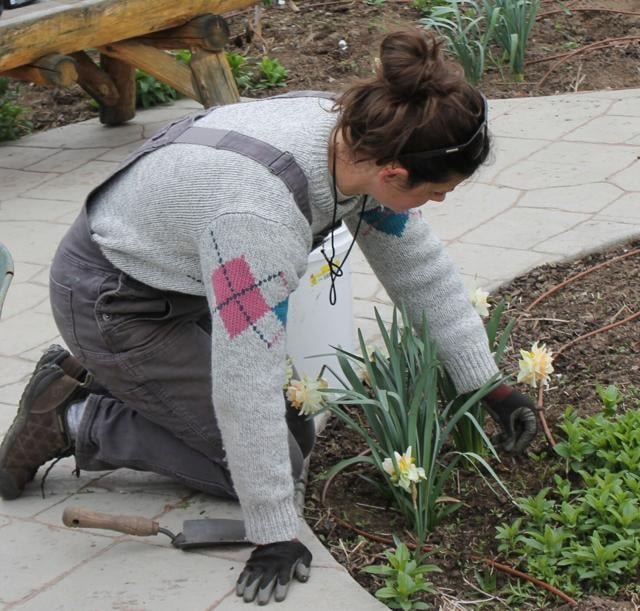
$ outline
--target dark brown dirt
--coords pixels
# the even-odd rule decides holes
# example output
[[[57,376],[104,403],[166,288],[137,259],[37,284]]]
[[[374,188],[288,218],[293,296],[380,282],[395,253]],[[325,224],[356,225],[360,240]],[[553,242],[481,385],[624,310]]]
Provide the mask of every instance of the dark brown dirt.
[[[513,332],[503,367],[504,372],[516,372],[520,348],[528,349],[534,340],[544,341],[556,354],[568,342],[606,325],[621,321],[640,309],[640,240],[567,263],[542,266],[511,282],[492,297],[494,303],[505,298],[510,304],[505,317],[521,318]],[[322,497],[326,482],[322,474],[341,459],[356,455],[366,449],[362,441],[333,418],[322,434],[312,457],[307,498],[307,519],[333,554],[363,586],[373,591],[381,585],[359,570],[379,559],[388,545],[373,542],[340,523],[341,518],[369,533],[388,538],[394,532],[401,536],[407,527],[375,488],[359,476],[364,474],[376,479],[374,472],[350,470],[337,477],[327,489],[325,504]],[[601,410],[594,384],[616,384],[626,399],[624,406],[629,409],[640,409],[640,317],[610,330],[581,340],[557,357],[550,386],[544,395],[547,422],[558,439],[557,425],[566,406],[572,404],[582,416]],[[431,536],[429,543],[435,547],[431,561],[444,570],[431,579],[442,592],[447,592],[458,600],[483,598],[468,583],[478,585],[473,575],[484,570],[471,556],[498,558],[495,526],[516,516],[512,509],[491,493],[479,477],[460,472],[453,494],[467,504]],[[558,459],[541,433],[532,448],[540,459],[505,457],[503,462],[494,466],[514,497],[534,495],[545,486],[552,485]],[[567,285],[527,312],[529,304],[550,289],[583,270],[637,250],[633,256],[617,260]],[[579,609],[633,609],[630,592],[615,601],[591,596],[581,602]],[[493,599],[486,608],[495,609],[514,608]],[[508,579],[499,573],[498,586],[503,586]],[[547,608],[561,608],[559,602],[552,600]],[[536,604],[521,609],[541,608]],[[519,387],[530,395],[530,389]]]
[[[281,6],[274,6],[252,9],[230,18],[232,38],[228,49],[242,54],[247,58],[247,67],[255,72],[255,64],[265,55],[277,59],[289,70],[286,85],[276,92],[299,89],[341,90],[354,79],[371,75],[382,36],[391,29],[416,22],[422,15],[409,0],[295,0],[297,11],[288,4]],[[624,36],[640,36],[640,0],[543,0],[530,40],[524,83],[510,81],[507,69],[503,74],[491,64],[481,86],[489,98],[546,95],[576,91],[633,88],[640,87],[640,40],[628,41],[593,52],[583,52],[558,66],[544,81],[540,82],[555,62],[548,58],[576,50],[594,42]],[[20,104],[31,108],[30,117],[35,130],[47,129],[95,116],[97,111],[89,105],[89,97],[77,86],[66,90],[53,90],[26,84],[20,87]],[[274,90],[253,90],[243,92],[251,96],[270,95]],[[346,51],[341,51],[338,44],[342,39],[347,43]],[[599,7],[606,10],[582,11],[587,7]],[[569,15],[563,9],[574,9]]]

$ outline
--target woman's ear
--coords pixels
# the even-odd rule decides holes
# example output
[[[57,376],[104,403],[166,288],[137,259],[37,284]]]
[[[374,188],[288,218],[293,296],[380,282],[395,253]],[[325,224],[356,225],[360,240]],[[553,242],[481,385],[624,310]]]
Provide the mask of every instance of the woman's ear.
[[[395,163],[390,163],[383,166],[378,172],[380,180],[385,183],[404,184],[407,182],[409,175],[408,171],[403,167]]]

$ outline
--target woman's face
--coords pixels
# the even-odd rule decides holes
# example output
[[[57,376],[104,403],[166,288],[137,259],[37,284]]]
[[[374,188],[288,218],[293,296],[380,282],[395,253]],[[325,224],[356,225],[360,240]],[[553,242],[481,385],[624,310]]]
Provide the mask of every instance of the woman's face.
[[[455,176],[443,183],[427,182],[408,188],[405,171],[399,173],[392,171],[386,171],[382,169],[379,174],[379,180],[373,181],[369,194],[386,207],[397,212],[401,212],[418,207],[428,202],[443,202],[447,194],[453,191],[466,178],[461,176]]]

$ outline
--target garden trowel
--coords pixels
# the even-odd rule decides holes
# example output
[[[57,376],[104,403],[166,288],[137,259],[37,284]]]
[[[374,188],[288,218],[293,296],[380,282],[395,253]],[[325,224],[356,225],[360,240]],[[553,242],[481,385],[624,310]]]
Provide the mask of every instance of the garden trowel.
[[[187,520],[183,522],[182,532],[176,535],[152,519],[134,516],[106,514],[80,507],[71,506],[64,509],[62,520],[66,526],[76,528],[94,528],[110,530],[138,536],[149,536],[161,533],[169,537],[174,547],[185,550],[231,544],[249,543],[246,537],[243,521],[238,519],[222,519],[212,518]]]

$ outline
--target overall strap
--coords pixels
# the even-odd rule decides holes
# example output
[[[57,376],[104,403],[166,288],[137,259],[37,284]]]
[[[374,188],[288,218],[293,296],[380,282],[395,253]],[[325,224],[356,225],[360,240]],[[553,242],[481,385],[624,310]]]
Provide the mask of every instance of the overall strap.
[[[309,199],[307,178],[291,153],[282,151],[263,141],[234,131],[193,126],[196,120],[214,111],[220,107],[213,107],[194,116],[187,117],[171,123],[162,129],[131,154],[109,175],[88,194],[86,202],[115,177],[143,156],[159,148],[174,143],[196,144],[234,152],[250,158],[263,166],[282,180],[294,197],[294,201],[310,225],[312,224],[312,214]],[[321,91],[292,91],[265,99],[278,99],[315,97],[327,99],[336,99],[336,93]]]
[[[190,127],[175,138],[174,143],[196,144],[237,153],[256,161],[282,180],[292,194],[297,205],[309,224],[313,223],[308,193],[308,180],[291,153],[282,151],[275,147],[261,140],[230,130],[223,130],[214,128]]]
[[[204,114],[186,117],[169,124],[163,128],[153,136],[143,143],[144,144],[129,155],[100,183],[92,189],[85,199],[85,204],[89,203],[92,197],[105,187],[113,178],[135,163],[141,157],[153,151],[170,143],[183,132],[191,127],[196,119]]]

